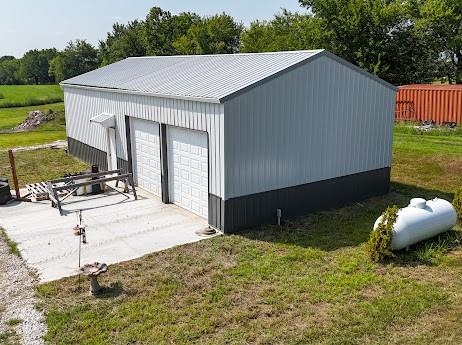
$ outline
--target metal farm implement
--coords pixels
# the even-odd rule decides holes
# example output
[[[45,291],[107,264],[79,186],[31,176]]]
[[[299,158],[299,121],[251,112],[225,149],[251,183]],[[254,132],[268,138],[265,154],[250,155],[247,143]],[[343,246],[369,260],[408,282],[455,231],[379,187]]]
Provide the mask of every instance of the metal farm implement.
[[[104,183],[106,187],[119,193],[124,194],[129,192],[128,186],[130,186],[136,201],[137,200],[137,196],[134,184],[132,173],[126,173],[121,169],[116,169],[118,170],[104,171],[95,173],[81,174],[48,181],[47,184],[47,189],[49,192],[49,198],[52,202],[52,207],[57,207],[61,215],[63,215],[62,205],[61,203],[70,196],[74,194],[79,188],[84,187],[100,185]],[[116,188],[121,180],[126,185],[122,193],[105,182],[116,181]]]

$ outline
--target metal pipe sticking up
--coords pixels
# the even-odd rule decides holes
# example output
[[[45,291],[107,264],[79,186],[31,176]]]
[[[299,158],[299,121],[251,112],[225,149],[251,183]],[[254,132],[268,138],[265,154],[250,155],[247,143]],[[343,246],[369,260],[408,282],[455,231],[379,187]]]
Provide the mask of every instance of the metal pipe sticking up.
[[[81,243],[85,244],[87,243],[86,236],[86,226],[83,221],[82,210],[78,210],[77,214],[78,220],[78,224],[73,228],[74,234],[74,235],[79,236],[78,260],[78,266],[80,269],[81,265]]]

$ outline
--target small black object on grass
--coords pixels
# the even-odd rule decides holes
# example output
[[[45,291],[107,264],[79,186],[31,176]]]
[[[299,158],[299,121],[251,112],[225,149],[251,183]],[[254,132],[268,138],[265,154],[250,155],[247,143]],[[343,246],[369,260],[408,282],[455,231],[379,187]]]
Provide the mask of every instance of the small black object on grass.
[[[4,205],[8,203],[9,201],[13,199],[10,191],[10,187],[8,181],[8,179],[1,177],[0,178],[0,205]]]

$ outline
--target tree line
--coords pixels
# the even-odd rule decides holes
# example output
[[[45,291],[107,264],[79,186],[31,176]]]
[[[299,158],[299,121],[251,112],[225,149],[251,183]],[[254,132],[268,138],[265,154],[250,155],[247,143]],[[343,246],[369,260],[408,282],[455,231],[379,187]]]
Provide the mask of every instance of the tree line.
[[[116,23],[96,48],[84,40],[71,41],[64,50],[48,49],[27,51],[20,60],[10,56],[0,57],[0,84],[43,83],[54,83],[131,56],[164,55],[213,54],[314,49],[323,48],[396,85],[439,81],[453,83],[462,83],[462,1],[458,0],[299,0],[300,5],[307,9],[306,14],[294,13],[283,10],[271,20],[264,21],[256,20],[246,27],[226,13],[205,17],[189,12],[174,14],[157,7],[151,9],[144,20],[135,20],[125,24]]]

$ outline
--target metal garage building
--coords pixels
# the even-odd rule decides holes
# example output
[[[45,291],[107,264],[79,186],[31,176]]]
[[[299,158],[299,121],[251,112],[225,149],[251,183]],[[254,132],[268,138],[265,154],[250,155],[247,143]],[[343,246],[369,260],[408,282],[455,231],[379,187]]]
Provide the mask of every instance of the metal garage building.
[[[396,87],[323,50],[309,51],[223,55],[130,58],[62,82],[65,98],[67,131],[70,153],[90,163],[97,163],[103,168],[122,168],[133,172],[138,186],[161,198],[165,202],[174,203],[208,219],[210,226],[229,232],[277,220],[277,209],[281,210],[282,218],[339,205],[388,192],[389,185]]]

